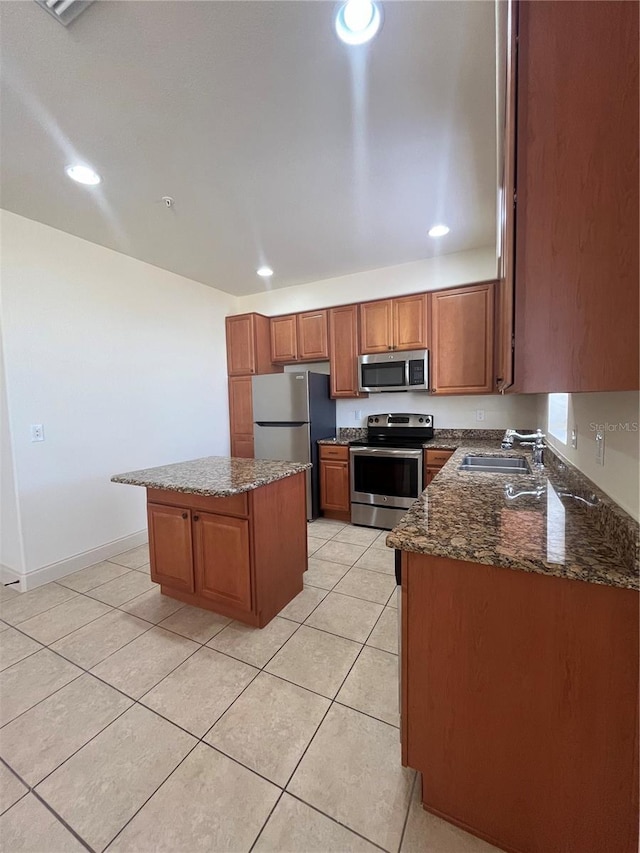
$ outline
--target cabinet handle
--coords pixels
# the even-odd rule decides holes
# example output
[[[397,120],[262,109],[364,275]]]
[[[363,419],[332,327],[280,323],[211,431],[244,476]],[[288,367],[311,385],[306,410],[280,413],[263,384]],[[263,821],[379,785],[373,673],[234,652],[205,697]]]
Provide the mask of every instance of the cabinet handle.
[[[183,511],[182,516],[183,519],[187,519],[188,517],[188,513]]]
[[[193,519],[196,523],[199,519],[199,515],[194,515],[193,518]]]

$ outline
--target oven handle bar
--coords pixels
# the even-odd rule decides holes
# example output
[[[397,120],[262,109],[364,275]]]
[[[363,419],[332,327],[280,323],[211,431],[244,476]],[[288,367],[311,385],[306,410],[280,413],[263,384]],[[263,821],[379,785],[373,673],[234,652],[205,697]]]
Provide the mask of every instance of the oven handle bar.
[[[357,447],[359,448],[350,448],[351,455],[372,456],[397,457],[413,459],[419,459],[423,453],[423,449],[400,449]]]

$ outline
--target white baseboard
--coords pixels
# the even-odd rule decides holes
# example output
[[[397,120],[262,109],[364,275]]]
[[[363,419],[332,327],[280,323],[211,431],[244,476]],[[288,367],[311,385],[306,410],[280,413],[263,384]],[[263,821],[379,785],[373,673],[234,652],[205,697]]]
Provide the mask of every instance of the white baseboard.
[[[4,566],[1,567],[2,584],[19,579],[20,584],[13,587],[23,592],[33,589],[120,554],[144,544],[148,541],[148,533],[145,529],[138,532],[90,550],[24,574],[20,574]]]
[[[17,571],[3,564],[0,564],[0,582],[4,585],[11,584],[13,589],[19,591],[23,591],[22,580],[22,575]]]

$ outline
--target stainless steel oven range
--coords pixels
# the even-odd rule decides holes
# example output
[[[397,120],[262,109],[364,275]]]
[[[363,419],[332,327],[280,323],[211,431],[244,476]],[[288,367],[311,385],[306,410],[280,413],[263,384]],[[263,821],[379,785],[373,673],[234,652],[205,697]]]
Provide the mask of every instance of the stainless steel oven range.
[[[350,442],[351,512],[352,524],[388,529],[396,525],[406,510],[423,491],[423,444],[433,438],[433,415],[398,413],[372,415],[367,418],[368,434],[366,440]]]

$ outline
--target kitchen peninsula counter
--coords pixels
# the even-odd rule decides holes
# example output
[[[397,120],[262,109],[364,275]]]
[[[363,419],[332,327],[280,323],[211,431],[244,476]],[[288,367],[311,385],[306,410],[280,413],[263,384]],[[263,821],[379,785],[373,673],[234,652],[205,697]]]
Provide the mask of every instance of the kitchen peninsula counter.
[[[465,454],[530,456],[524,449],[502,450],[498,442],[460,441],[456,451],[385,541],[401,554],[401,735],[403,764],[422,773],[422,804],[427,810],[511,853],[553,850],[637,853],[639,609],[638,602],[637,524],[582,475],[548,451],[544,468],[511,475],[458,470]]]
[[[541,468],[533,465],[530,454],[521,449],[503,450],[494,440],[460,444],[436,477],[387,537],[387,545],[396,549],[625,588],[639,590],[638,551],[638,525],[605,494],[547,450],[548,464]],[[531,474],[459,471],[463,457],[467,454],[502,456],[523,456],[530,462]],[[452,443],[438,442],[437,449],[451,448]]]
[[[303,589],[303,573],[307,567],[306,510],[306,474],[309,464],[224,457],[207,457],[199,459],[115,475],[112,482],[146,487],[151,579],[160,584],[162,593],[189,604],[214,611],[250,625],[263,627]]]

